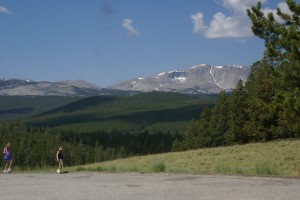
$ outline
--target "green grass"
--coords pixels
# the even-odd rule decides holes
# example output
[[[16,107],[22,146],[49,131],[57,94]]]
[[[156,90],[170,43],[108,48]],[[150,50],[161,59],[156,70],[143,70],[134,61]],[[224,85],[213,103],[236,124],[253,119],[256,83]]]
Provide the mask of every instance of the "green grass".
[[[68,171],[95,171],[118,172],[128,172],[151,173],[163,172],[170,173],[210,174],[224,174],[266,176],[275,176],[300,177],[300,140],[284,140],[265,143],[256,143],[244,145],[239,145],[227,147],[201,149],[182,152],[175,152],[162,154],[143,156],[139,156],[130,158],[111,161],[67,168]]]

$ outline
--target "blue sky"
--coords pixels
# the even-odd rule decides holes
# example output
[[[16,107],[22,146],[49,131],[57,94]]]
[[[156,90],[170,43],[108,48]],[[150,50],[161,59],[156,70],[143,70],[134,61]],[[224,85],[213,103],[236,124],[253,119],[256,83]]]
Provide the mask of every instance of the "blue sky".
[[[262,58],[265,43],[252,35],[250,27],[250,22],[245,12],[252,5],[256,5],[258,0],[50,0],[0,0],[0,78],[13,78],[30,79],[36,81],[83,80],[105,87],[123,80],[155,75],[163,71],[188,68],[200,64],[220,65],[233,64],[245,65],[249,66],[254,62]],[[262,0],[264,11],[272,11],[279,5],[284,11],[286,7],[281,0]]]

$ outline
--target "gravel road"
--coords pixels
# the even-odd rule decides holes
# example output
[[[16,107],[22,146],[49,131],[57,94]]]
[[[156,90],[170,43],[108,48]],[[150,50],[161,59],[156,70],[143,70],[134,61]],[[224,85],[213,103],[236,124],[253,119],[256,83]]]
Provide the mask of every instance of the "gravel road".
[[[10,174],[0,174],[0,199],[7,200],[202,200],[218,200],[222,199],[255,200],[263,200],[268,199],[277,200],[293,200],[300,199],[300,179],[271,178],[269,177],[251,177],[208,175],[145,174],[115,173],[66,173],[62,174],[48,173],[27,173],[23,174],[14,173]]]

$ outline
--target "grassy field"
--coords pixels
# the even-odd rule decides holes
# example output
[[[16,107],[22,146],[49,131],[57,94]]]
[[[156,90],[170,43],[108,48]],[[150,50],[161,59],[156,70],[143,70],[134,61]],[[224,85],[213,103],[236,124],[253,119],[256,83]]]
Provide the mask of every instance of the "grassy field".
[[[174,152],[170,153],[135,157],[87,165],[65,168],[69,171],[96,171],[119,172],[127,172],[150,173],[156,172],[177,173],[204,174],[231,174],[263,176],[275,176],[300,177],[300,139],[296,140],[287,140],[264,143],[256,143],[244,145],[239,145],[227,147],[201,149],[182,152]]]

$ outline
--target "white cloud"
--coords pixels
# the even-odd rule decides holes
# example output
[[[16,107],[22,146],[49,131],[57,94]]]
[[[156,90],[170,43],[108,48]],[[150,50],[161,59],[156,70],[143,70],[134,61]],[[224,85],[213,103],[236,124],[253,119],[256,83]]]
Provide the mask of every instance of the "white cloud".
[[[278,6],[283,13],[292,14],[292,13],[288,6],[286,2],[282,2],[278,4]]]
[[[200,12],[197,13],[193,15],[191,15],[191,18],[193,22],[194,26],[194,33],[197,33],[206,28],[203,21],[203,14]]]
[[[2,6],[0,6],[0,13],[8,14],[12,14],[12,12],[11,12],[6,8]]]
[[[279,22],[283,22],[283,21],[277,14],[277,10],[275,9],[271,9],[267,7],[267,8],[262,9],[262,10],[266,17],[267,13],[271,13],[269,12],[273,13],[275,19]],[[277,7],[281,9],[280,10],[284,13],[291,15],[292,13],[289,8],[286,2],[283,2],[279,3]]]
[[[214,1],[228,10],[231,11],[232,15],[228,16],[221,12],[214,14],[213,19],[210,21],[209,26],[205,26],[203,13],[199,12],[190,16],[194,25],[193,29],[195,33],[200,33],[208,38],[245,38],[254,36],[251,30],[251,23],[246,11],[248,9],[252,6],[256,5],[258,1],[261,1],[263,4],[266,0],[222,0],[218,1],[216,0]]]
[[[128,32],[128,35],[131,36],[139,36],[140,33],[139,33],[138,29],[134,28],[132,24],[133,24],[133,20],[126,18],[128,19],[124,19],[122,25]]]
[[[231,9],[235,12],[243,12],[245,11],[252,6],[257,4],[258,2],[259,1],[262,3],[266,2],[266,0],[226,0],[222,0],[222,5],[226,8]]]
[[[209,28],[205,31],[205,36],[209,38],[226,38],[224,37],[231,38],[240,38],[251,37],[252,35],[250,23],[247,18],[241,15],[242,16],[236,17],[237,16],[226,17],[223,13],[219,12],[214,15],[213,19],[210,23],[210,24]]]

